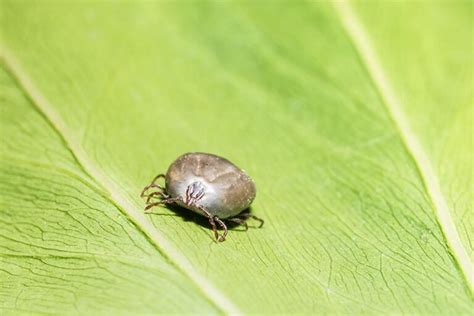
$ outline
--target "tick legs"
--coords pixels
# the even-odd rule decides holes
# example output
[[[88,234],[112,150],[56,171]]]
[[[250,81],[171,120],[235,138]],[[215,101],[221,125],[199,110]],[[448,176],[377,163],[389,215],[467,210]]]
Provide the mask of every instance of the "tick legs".
[[[246,221],[250,218],[254,219],[260,222],[259,228],[261,228],[263,226],[264,222],[264,220],[259,218],[256,216],[249,213],[243,213],[245,214],[241,214],[236,217],[233,218],[229,218],[228,220],[239,224],[245,226],[245,230],[249,229],[248,228]]]
[[[223,221],[216,216],[213,217],[214,221],[216,221],[224,230],[224,234],[219,236],[220,237],[216,239],[219,241],[224,241],[228,233],[228,231],[227,227]],[[214,231],[215,233],[217,232],[215,231]]]
[[[155,182],[161,178],[165,178],[165,174],[158,174],[152,181],[152,182],[143,189],[140,195],[142,197],[147,197],[146,201],[145,212],[147,213],[151,212],[148,210],[155,206],[162,205],[171,204],[176,202],[180,199],[172,198],[166,193],[166,188]],[[156,188],[159,190],[149,193],[147,193],[150,188]],[[157,202],[150,202],[154,198],[158,198],[161,199]]]
[[[214,233],[215,237],[218,242],[222,242],[226,240],[225,239],[228,233],[228,231],[227,227],[223,221],[218,217],[211,214],[204,208],[200,206],[197,206],[203,213],[208,219]],[[224,231],[223,235],[220,235],[217,230],[216,221],[223,230],[224,228]]]
[[[245,227],[245,231],[249,230],[248,229],[248,223],[247,225],[246,220],[239,218],[232,218],[228,219],[229,221],[234,222]]]
[[[220,242],[224,241],[228,233],[227,227],[223,221],[218,217],[211,214],[208,211],[201,207],[199,208],[204,214],[208,219],[212,227],[216,240]],[[248,230],[248,225],[246,221],[250,218],[254,219],[260,222],[259,229],[264,225],[264,220],[259,218],[254,215],[247,213],[242,214],[238,217],[230,218],[226,220],[240,224],[245,227],[245,230]],[[217,228],[216,223],[223,229],[224,229],[224,233],[221,235],[217,232]]]
[[[162,205],[171,204],[175,203],[181,199],[178,198],[165,198],[157,202],[147,204],[145,207],[145,213],[149,213],[151,212],[150,209],[155,206]]]
[[[151,188],[158,188],[161,192],[165,192],[165,188],[160,185],[155,183],[157,180],[161,178],[165,178],[165,175],[163,174],[159,174],[153,179],[151,183],[144,188],[141,193],[140,196],[143,197],[150,196],[145,193]]]
[[[155,191],[157,192],[153,192],[146,196],[147,197],[146,204],[149,204],[151,199],[157,197],[161,198],[162,200],[170,198],[169,197],[169,196],[163,192],[159,191]]]

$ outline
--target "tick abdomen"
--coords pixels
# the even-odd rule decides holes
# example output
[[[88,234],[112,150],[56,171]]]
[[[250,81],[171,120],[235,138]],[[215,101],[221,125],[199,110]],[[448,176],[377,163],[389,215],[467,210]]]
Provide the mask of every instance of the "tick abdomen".
[[[221,218],[228,218],[236,215],[248,208],[255,197],[256,191],[254,182],[242,170],[226,159],[215,155],[200,153],[189,153],[181,156],[171,164],[166,175],[166,190],[169,195],[174,198],[181,198],[177,203],[202,215],[202,212],[198,206],[205,208],[211,215],[217,215]],[[191,195],[190,191],[194,191]]]
[[[260,222],[259,229],[264,224],[264,220],[257,217],[249,212],[241,212],[249,207],[256,195],[256,189],[253,180],[242,170],[226,159],[212,154],[202,153],[187,153],[177,158],[170,166],[166,174],[158,174],[142,191],[140,196],[146,199],[145,213],[156,206],[176,203],[207,218],[217,241],[221,242],[225,240],[228,233],[227,227],[222,219],[241,225],[248,229],[247,221],[250,217]],[[166,183],[165,188],[156,182],[161,178],[165,178]],[[218,226],[224,230],[223,234],[219,234]],[[150,192],[151,188],[156,191]]]

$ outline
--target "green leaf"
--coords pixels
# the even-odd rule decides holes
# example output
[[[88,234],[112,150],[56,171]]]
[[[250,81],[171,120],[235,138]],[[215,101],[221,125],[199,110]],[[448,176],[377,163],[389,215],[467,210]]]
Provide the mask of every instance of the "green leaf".
[[[133,2],[129,3],[2,1],[0,95],[1,114],[0,215],[0,305],[2,313],[97,314],[192,313],[211,314],[293,313],[310,314],[469,314],[473,307],[473,127],[472,2],[366,2],[344,3],[306,2]],[[252,228],[245,232],[233,229],[224,243],[215,244],[210,229],[192,216],[157,207],[156,214],[145,215],[139,192],[157,174],[163,172],[177,156],[190,150],[221,154],[245,169],[256,181],[258,194],[251,210],[266,221],[262,229]]]

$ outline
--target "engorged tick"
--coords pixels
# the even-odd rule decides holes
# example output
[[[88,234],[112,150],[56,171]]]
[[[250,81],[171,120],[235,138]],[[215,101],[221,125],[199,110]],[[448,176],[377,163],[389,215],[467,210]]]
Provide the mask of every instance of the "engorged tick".
[[[259,228],[264,224],[263,220],[249,213],[241,213],[250,206],[256,195],[256,189],[253,180],[242,170],[226,159],[213,154],[201,153],[186,153],[175,160],[169,167],[166,173],[157,175],[150,184],[143,189],[140,196],[146,198],[145,212],[149,212],[152,207],[160,205],[175,204],[207,217],[215,235],[216,240],[220,242],[225,240],[228,231],[223,219],[242,225],[248,230],[247,219],[252,218],[260,222]],[[159,178],[165,178],[165,186],[155,183]],[[222,235],[218,233],[216,223],[225,231]],[[158,190],[149,193],[153,187]]]

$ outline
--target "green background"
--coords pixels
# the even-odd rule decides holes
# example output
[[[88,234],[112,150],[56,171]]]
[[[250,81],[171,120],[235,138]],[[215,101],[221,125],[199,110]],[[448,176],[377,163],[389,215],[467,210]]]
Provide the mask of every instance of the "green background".
[[[2,313],[103,314],[189,313],[216,314],[250,313],[349,314],[469,314],[473,309],[472,282],[465,267],[472,268],[474,242],[473,197],[473,6],[471,1],[377,2],[227,1],[108,2],[88,1],[1,1],[0,137],[0,309]],[[256,182],[258,194],[251,210],[266,221],[263,229],[231,230],[225,243],[214,243],[211,230],[162,207],[153,215],[145,215],[139,192],[156,174],[163,172],[176,157],[187,151],[204,151],[224,156],[246,170]]]

